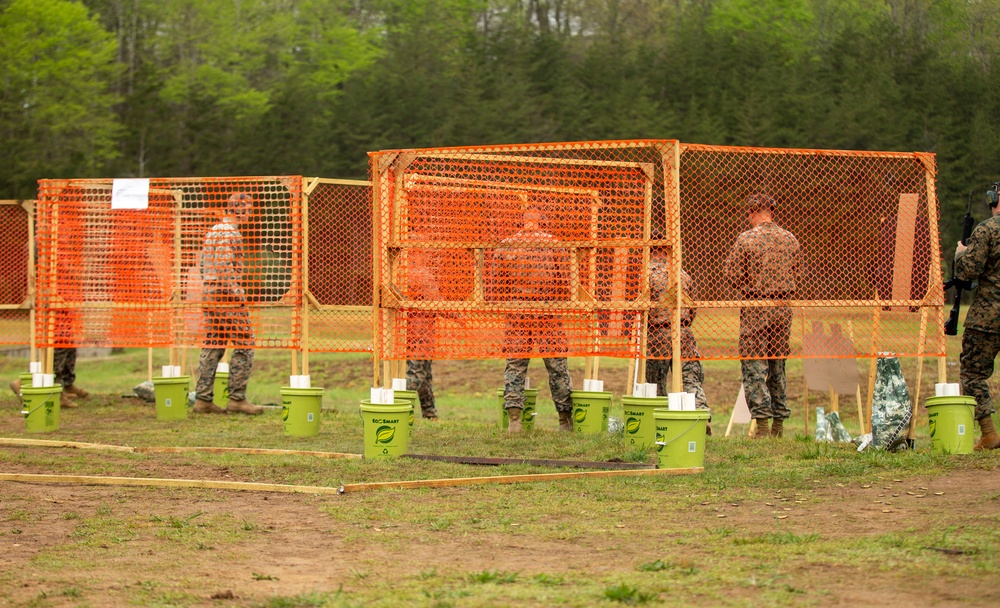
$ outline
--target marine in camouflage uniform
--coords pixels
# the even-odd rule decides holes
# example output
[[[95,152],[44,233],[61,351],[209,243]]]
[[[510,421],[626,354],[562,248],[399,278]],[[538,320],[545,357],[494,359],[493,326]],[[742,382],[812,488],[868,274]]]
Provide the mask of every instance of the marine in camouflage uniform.
[[[524,229],[501,242],[501,246],[492,255],[487,296],[492,300],[519,302],[539,302],[564,301],[569,299],[569,252],[556,248],[528,248],[514,244],[526,242],[549,242],[557,240],[554,236],[539,229],[539,223],[543,218],[540,212],[529,208],[524,215]],[[507,355],[504,383],[504,407],[508,413],[509,421],[508,432],[516,433],[521,431],[521,413],[524,407],[525,378],[530,360],[522,356],[537,347],[543,353],[567,352],[567,342],[561,318],[553,314],[508,313],[506,317],[503,350]],[[572,431],[571,379],[566,357],[542,357],[549,376],[549,386],[560,421],[560,430]]]
[[[789,345],[792,313],[788,305],[745,307],[740,311],[739,349],[745,395],[752,416],[758,425],[755,437],[782,436],[784,422],[792,413],[787,406],[785,360],[790,353]],[[790,299],[797,290],[801,274],[801,252],[796,236],[773,222],[774,199],[765,194],[754,194],[748,200],[749,217],[752,228],[739,235],[726,261],[725,270],[728,281],[746,300],[781,301]]]
[[[666,357],[659,359],[649,359],[646,364],[646,382],[657,384],[657,395],[668,395],[667,376],[672,367],[673,344],[672,338],[673,308],[664,299],[671,292],[670,270],[665,252],[656,247],[650,265],[650,280],[651,300],[662,305],[649,310],[648,321],[648,354],[652,357]],[[709,410],[703,387],[704,375],[696,340],[691,328],[697,312],[694,308],[682,308],[681,313],[681,355],[683,360],[681,369],[684,392],[694,393],[697,409]],[[693,300],[697,297],[696,287],[688,272],[681,270],[682,293]]]
[[[1000,216],[1000,207],[996,203],[996,189],[990,199],[993,216],[976,226],[966,247],[960,243],[956,249],[955,272],[957,278],[969,282],[978,281],[978,286],[965,320],[960,361],[960,379],[964,395],[973,396],[976,400],[975,416],[982,432],[981,440],[976,444],[976,450],[1000,448],[1000,439],[991,416],[994,412],[987,382],[994,372],[994,361],[1000,350]]]
[[[407,352],[427,358],[408,359],[406,365],[407,388],[418,393],[422,417],[426,419],[438,419],[433,389],[432,358],[436,340],[436,327],[437,317],[434,312],[415,310],[406,311],[407,319],[406,332]],[[417,301],[432,300],[440,300],[440,292],[429,257],[419,250],[409,251],[411,266],[408,273],[409,298]]]
[[[237,224],[248,217],[253,205],[252,197],[244,193],[236,193],[229,198],[226,217],[211,228],[206,236],[201,255],[201,270],[205,300],[206,346],[200,353],[198,380],[196,386],[196,400],[193,411],[201,413],[216,413],[235,412],[249,414],[260,414],[264,408],[246,402],[246,390],[254,359],[254,337],[242,285],[243,265],[243,240]],[[229,398],[225,411],[213,403],[215,372],[225,352],[228,343],[235,347],[230,358],[228,382]]]

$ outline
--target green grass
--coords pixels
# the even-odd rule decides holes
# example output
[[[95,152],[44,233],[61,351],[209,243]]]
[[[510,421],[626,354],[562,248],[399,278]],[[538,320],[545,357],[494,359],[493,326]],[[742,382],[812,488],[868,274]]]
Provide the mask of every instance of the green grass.
[[[1000,581],[1000,492],[989,490],[974,503],[936,509],[933,495],[918,500],[904,491],[958,474],[997,475],[996,454],[955,457],[930,454],[924,422],[917,428],[918,451],[901,453],[857,452],[850,446],[819,444],[803,433],[801,415],[792,419],[784,441],[752,441],[740,436],[721,438],[739,379],[739,362],[725,361],[705,365],[716,435],[709,438],[703,475],[612,478],[444,489],[392,490],[324,497],[270,497],[203,490],[115,488],[73,490],[97,499],[65,504],[41,503],[21,484],[0,483],[0,540],[32,547],[32,555],[0,573],[0,587],[17,592],[8,605],[279,606],[413,606],[824,605],[852,595],[858,581],[889,598],[934,580],[951,580],[956,601],[973,599],[972,589]],[[41,438],[137,446],[240,446],[360,453],[362,425],[356,406],[367,390],[370,366],[362,355],[313,356],[313,383],[328,387],[320,434],[312,438],[285,438],[277,410],[255,418],[200,416],[169,423],[156,422],[152,406],[117,396],[145,377],[145,350],[78,364],[80,383],[96,393],[80,409],[64,411],[61,428]],[[0,446],[0,471],[141,477],[204,478],[335,487],[347,483],[482,476],[554,471],[522,465],[486,467],[404,459],[392,462],[203,453],[150,454]],[[541,386],[537,431],[514,438],[498,432],[495,390],[502,378],[502,362],[462,362],[437,365],[440,423],[416,422],[411,452],[435,454],[653,462],[653,454],[628,448],[622,435],[581,436],[559,433],[546,386]],[[314,574],[269,561],[269,552],[291,528],[267,518],[275,507],[306,504],[310,525],[300,527],[340,548],[323,557]],[[263,401],[276,394],[291,363],[287,354],[264,351],[252,379],[251,397]],[[24,437],[24,423],[10,394],[0,395],[0,437]],[[602,374],[618,395],[624,385],[625,361],[601,361]],[[216,584],[210,574],[231,561],[244,564],[240,580]],[[801,364],[789,362],[790,394],[801,413]],[[58,525],[66,534],[43,545],[29,545],[40,528]],[[899,494],[888,517],[873,500],[892,491]],[[113,578],[103,578],[90,572],[93,564],[114,564]],[[545,375],[537,361],[530,370],[537,386]],[[20,363],[0,360],[0,371],[16,372]],[[581,378],[582,360],[571,361],[575,379]],[[209,599],[231,588],[235,599]],[[913,379],[916,364],[907,360],[904,370]],[[869,513],[869,523],[853,522],[858,513]],[[809,395],[812,403],[827,403],[826,395]],[[844,503],[839,492],[849,490],[854,502]],[[622,415],[617,399],[611,415]],[[849,400],[843,418],[851,423]],[[406,559],[416,549],[423,558]]]

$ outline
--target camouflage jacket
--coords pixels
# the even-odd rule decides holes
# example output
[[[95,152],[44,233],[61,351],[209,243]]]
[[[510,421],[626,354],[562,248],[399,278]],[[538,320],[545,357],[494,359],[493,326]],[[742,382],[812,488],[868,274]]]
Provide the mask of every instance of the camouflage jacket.
[[[523,230],[500,242],[501,246],[492,253],[487,271],[486,299],[497,301],[557,301],[569,299],[569,250],[557,248],[530,248],[519,244],[526,242],[552,242],[558,240],[552,235],[540,230]]]
[[[242,258],[243,254],[243,242],[241,234],[234,220],[227,216],[223,221],[213,226],[206,235],[201,254],[201,272],[202,280],[206,283],[220,283],[234,293],[242,293],[241,285],[243,270]]]
[[[667,295],[671,293],[672,284],[670,280],[669,264],[662,261],[652,261],[650,265],[650,296],[652,301],[659,305],[655,308],[650,309],[648,319],[649,324],[673,325],[673,302],[668,302],[664,300]],[[697,298],[697,293],[695,283],[688,273],[682,269],[681,274],[682,293],[692,300]],[[696,317],[696,308],[683,308],[681,312],[681,327],[690,326]]]
[[[990,333],[1000,333],[1000,215],[986,220],[977,226],[970,237],[966,251],[955,257],[955,273],[958,278],[968,281],[978,281],[978,286],[963,326]]]
[[[765,222],[739,235],[726,261],[725,274],[731,286],[740,291],[743,296],[751,298],[766,298],[770,296],[779,296],[795,292],[801,279],[802,267],[800,247],[795,235],[771,222]]]

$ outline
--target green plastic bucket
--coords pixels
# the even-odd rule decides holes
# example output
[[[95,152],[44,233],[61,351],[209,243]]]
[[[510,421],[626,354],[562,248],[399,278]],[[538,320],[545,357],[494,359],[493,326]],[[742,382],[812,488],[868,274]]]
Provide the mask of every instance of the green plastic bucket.
[[[415,419],[415,408],[419,402],[419,396],[416,391],[408,390],[394,390],[394,400],[399,401],[409,401],[411,407],[409,417],[409,425],[412,438],[412,429]]]
[[[665,469],[692,468],[703,467],[705,448],[707,423],[710,415],[707,410],[684,411],[672,411],[658,407],[653,414],[655,426],[658,468]]]
[[[280,392],[282,399],[282,408],[281,415],[283,423],[283,428],[285,436],[308,437],[317,436],[319,431],[322,397],[324,389],[320,387],[303,388],[281,387]]]
[[[61,395],[63,389],[61,384],[49,387],[22,387],[21,391],[23,400],[22,413],[25,417],[26,431],[30,433],[40,433],[58,431]]]
[[[652,447],[655,442],[656,432],[653,411],[658,408],[666,408],[670,402],[667,397],[639,397],[623,396],[622,398],[625,442],[627,446],[640,449]]]
[[[393,405],[383,404],[371,404],[369,400],[361,400],[360,411],[364,427],[364,459],[384,459],[397,457],[406,453],[409,441],[409,430],[408,419],[412,406],[404,400],[396,400]]]
[[[218,372],[217,370],[215,377],[213,388],[213,403],[218,406],[224,409],[227,407],[229,398],[229,389],[228,384],[229,372]]]
[[[21,373],[19,376],[20,386],[23,388],[29,387],[28,388],[32,387],[33,383],[33,373]]]
[[[950,454],[972,454],[974,447],[974,412],[976,405],[975,398],[970,396],[945,396],[928,398],[925,405],[928,411],[929,431],[931,442],[931,451],[935,453]]]
[[[571,391],[572,412],[574,432],[584,434],[595,434],[605,431],[607,427],[612,398],[612,393],[603,391]]]
[[[188,409],[188,390],[190,383],[190,376],[182,376],[178,377],[153,377],[156,415],[158,421],[187,419]]]
[[[538,393],[538,389],[525,389],[524,394],[524,399],[525,405],[522,411],[522,430],[528,431],[533,429],[534,419],[536,415],[536,405]],[[500,430],[506,430],[509,425],[509,416],[504,404],[504,389],[501,388],[497,390],[498,401],[501,415],[500,422]]]

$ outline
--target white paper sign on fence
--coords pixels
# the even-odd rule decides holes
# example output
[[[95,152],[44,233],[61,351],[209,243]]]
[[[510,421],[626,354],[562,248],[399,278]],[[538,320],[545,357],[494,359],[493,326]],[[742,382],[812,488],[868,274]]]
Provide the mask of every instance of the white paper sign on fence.
[[[113,179],[111,205],[111,209],[147,209],[148,207],[150,180],[147,178],[132,178],[128,179]]]

